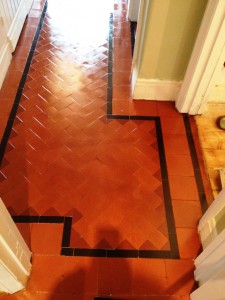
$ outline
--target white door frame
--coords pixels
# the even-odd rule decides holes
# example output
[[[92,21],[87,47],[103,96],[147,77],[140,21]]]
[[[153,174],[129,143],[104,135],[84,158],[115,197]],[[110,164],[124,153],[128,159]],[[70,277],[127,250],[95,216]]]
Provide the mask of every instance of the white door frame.
[[[12,219],[5,206],[3,202],[0,197],[0,251],[1,255],[0,260],[0,293],[3,292],[9,293],[11,294],[16,292],[25,288],[28,279],[31,272],[31,253],[23,238]]]
[[[217,76],[225,60],[225,0],[209,0],[195,44],[180,92],[176,101],[176,107],[179,112],[192,114],[192,115],[205,113],[204,112],[211,91],[216,81]]]

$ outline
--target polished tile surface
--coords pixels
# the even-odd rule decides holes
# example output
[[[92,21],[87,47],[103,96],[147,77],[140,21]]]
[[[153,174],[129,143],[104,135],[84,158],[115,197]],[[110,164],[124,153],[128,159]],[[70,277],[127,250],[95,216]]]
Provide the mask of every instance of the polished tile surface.
[[[103,0],[63,1],[49,0],[47,10],[30,66],[26,70],[22,90],[19,83],[29,50],[28,43],[32,41],[44,3],[36,0],[25,27],[0,96],[1,117],[2,157],[0,184],[1,196],[16,222],[33,253],[33,271],[26,290],[13,296],[0,296],[1,299],[91,299],[95,296],[111,296],[121,299],[140,299],[177,300],[186,299],[194,286],[193,275],[193,259],[201,251],[196,229],[197,223],[202,213],[202,191],[197,183],[196,175],[198,168],[193,162],[193,152],[187,132],[187,121],[174,109],[174,103],[132,100],[130,83],[131,55],[130,25],[126,18],[126,0],[107,1]],[[19,88],[15,101],[18,109],[13,108],[5,133],[4,131],[16,92],[15,87]],[[19,71],[13,74],[13,68]]]

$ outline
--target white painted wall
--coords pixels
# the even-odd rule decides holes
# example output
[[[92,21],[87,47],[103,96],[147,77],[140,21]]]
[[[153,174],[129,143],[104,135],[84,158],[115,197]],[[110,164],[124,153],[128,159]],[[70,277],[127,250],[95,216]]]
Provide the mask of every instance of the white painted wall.
[[[142,0],[140,5],[138,23],[133,60],[132,79],[132,91],[134,99],[159,100],[170,100],[175,101],[178,95],[187,67],[200,24],[206,7],[207,1],[203,0],[187,0],[183,1],[177,0]]]

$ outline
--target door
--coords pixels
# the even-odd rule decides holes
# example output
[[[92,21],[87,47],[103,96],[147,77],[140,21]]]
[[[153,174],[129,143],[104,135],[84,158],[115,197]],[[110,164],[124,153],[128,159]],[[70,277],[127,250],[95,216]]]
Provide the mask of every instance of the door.
[[[203,247],[203,251],[195,260],[195,265],[196,269],[194,273],[195,279],[199,284],[199,288],[191,294],[191,300],[198,300],[202,299],[207,300],[220,300],[225,299],[225,291],[224,287],[225,277],[225,251],[224,253],[225,245],[225,189],[224,187],[217,197],[200,220],[198,228]]]
[[[0,251],[1,255],[0,260],[0,292],[4,292],[12,294],[24,288],[25,286],[31,271],[31,265],[30,261],[31,257],[31,253],[23,239],[20,233],[8,212],[0,198]]]

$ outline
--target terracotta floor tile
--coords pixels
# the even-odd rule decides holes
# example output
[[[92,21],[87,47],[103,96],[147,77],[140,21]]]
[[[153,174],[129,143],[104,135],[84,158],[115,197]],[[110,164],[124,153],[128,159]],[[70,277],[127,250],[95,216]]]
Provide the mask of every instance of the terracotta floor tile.
[[[127,59],[116,59],[118,60],[114,60],[113,64],[113,68],[114,72],[128,72],[129,75],[131,71],[131,60]],[[130,44],[130,41],[129,42]]]
[[[168,174],[174,176],[194,176],[194,172],[192,162],[190,155],[181,154],[183,155],[175,154],[167,154],[166,158],[168,171]]]
[[[98,263],[97,259],[87,258],[83,257],[79,258],[68,257],[65,259],[65,263],[63,267],[62,281],[59,284],[55,289],[56,292],[61,293],[65,293],[81,295],[97,294],[98,269]]]
[[[173,205],[173,209],[175,221],[176,226],[180,228],[180,227],[185,228],[196,228],[200,219],[202,215],[201,208],[199,203],[195,201],[175,200],[174,199],[172,203]]]
[[[128,86],[124,85],[125,86],[114,86],[113,89],[113,99],[118,100],[132,99],[131,98],[131,88],[128,84]]]
[[[181,296],[180,300],[181,299],[182,300],[190,300],[191,299],[189,295],[184,295],[186,296]]]
[[[132,288],[133,290],[133,294],[140,295],[155,295],[162,294],[162,296],[165,292],[166,286],[166,277],[165,262],[162,260],[153,260],[155,259],[145,260],[146,259],[140,260],[140,259],[135,261],[134,266],[134,276]]]
[[[198,233],[196,228],[178,228],[176,229],[177,233],[178,243],[180,254],[181,259],[189,259],[194,257],[194,258],[198,256],[201,253],[202,249],[199,238]],[[191,243],[191,248],[190,246]]]
[[[185,134],[185,129],[184,122],[182,116],[178,115],[180,116],[171,117],[173,116],[165,116],[161,117],[161,122],[162,130],[164,135],[169,134]]]
[[[33,224],[31,228],[31,251],[35,254],[49,254],[47,255],[54,254],[60,254],[62,241],[63,225],[61,224],[48,224],[36,223],[38,224]]]
[[[62,283],[63,279],[63,270],[65,262],[65,257],[61,256],[45,256],[33,255],[32,262],[33,267],[32,270],[32,274],[28,282],[28,283],[27,287],[29,291],[33,291],[33,292],[37,291],[42,292],[50,292],[54,291],[57,286]],[[48,270],[47,272],[45,271]]]
[[[157,105],[155,101],[137,100],[133,100],[131,103],[131,115],[135,115],[150,116],[157,116]]]
[[[166,149],[166,153],[171,154],[190,154],[190,152],[186,135],[176,134],[171,134],[169,135],[165,135],[164,138],[164,145]]]
[[[98,287],[98,291],[100,295],[127,295],[131,294],[132,288],[132,283],[134,263],[132,259],[101,259],[99,262],[99,270]]]
[[[178,117],[179,115],[179,114],[175,107],[174,102],[158,101],[157,104],[158,115],[160,116],[169,117]]]
[[[169,176],[170,182],[171,195],[172,199],[177,200],[193,200],[197,201],[199,198],[197,189],[196,182],[194,177],[184,176]]]
[[[116,36],[113,40],[113,43],[114,47],[130,47],[130,37],[126,38],[122,38],[124,39],[117,37]],[[123,60],[126,59],[125,57]],[[131,65],[130,62],[129,64]],[[118,65],[117,63],[116,66]],[[119,58],[118,60],[120,60]]]
[[[112,105],[112,109],[114,114],[119,115],[130,115],[130,105],[129,101],[125,100],[116,100],[118,101],[114,101]]]
[[[131,58],[131,47],[125,47],[117,48],[118,47],[114,48],[114,58],[117,59],[124,59]]]
[[[115,71],[113,74],[113,84],[116,85],[130,85],[130,73],[129,71],[127,72],[122,71],[118,72]]]
[[[31,232],[32,224],[26,223],[17,223],[16,225],[25,241],[29,248],[30,250],[31,248]]]
[[[167,282],[167,293],[169,294],[182,296],[185,295],[190,294],[194,286],[194,281],[191,275],[193,273],[194,269],[193,261],[191,260],[166,260],[165,262],[166,266]]]

